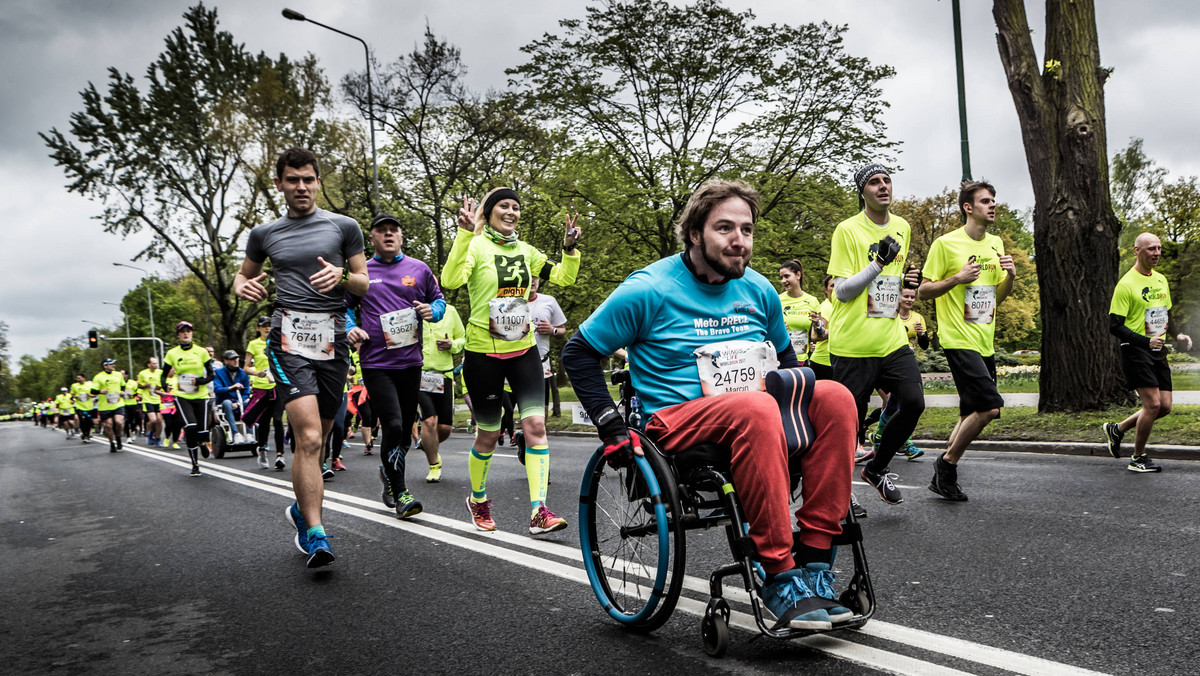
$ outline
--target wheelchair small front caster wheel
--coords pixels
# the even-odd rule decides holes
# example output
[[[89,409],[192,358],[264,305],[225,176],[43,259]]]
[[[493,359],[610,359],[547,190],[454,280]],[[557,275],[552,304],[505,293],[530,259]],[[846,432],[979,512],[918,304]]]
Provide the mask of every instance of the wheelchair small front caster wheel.
[[[730,637],[728,624],[722,616],[717,614],[706,614],[702,620],[701,631],[704,649],[707,654],[713,657],[722,657],[727,649]]]

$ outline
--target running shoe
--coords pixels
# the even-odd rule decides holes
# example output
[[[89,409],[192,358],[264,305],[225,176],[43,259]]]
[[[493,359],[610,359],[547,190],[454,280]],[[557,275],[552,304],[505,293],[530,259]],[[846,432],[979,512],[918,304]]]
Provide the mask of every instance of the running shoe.
[[[531,535],[540,535],[564,529],[569,525],[565,519],[556,515],[543,504],[541,504],[532,516],[530,522],[529,531]]]
[[[935,471],[929,487],[931,491],[950,501],[967,501],[968,497],[961,491],[957,482],[957,466],[945,461],[944,456],[939,455],[935,463]]]
[[[308,558],[306,564],[307,568],[317,568],[329,565],[334,562],[335,557],[325,535],[315,535],[308,540]]]
[[[855,450],[855,464],[863,464],[875,457],[876,452],[874,448],[861,445]]]
[[[110,441],[110,453],[116,453],[117,451],[117,446],[115,441]]]
[[[172,441],[171,446],[172,450],[178,450],[181,448],[180,447],[176,441]]]
[[[826,611],[832,624],[838,624],[848,621],[854,617],[853,611],[836,603],[837,598],[832,585],[836,580],[836,574],[830,568],[829,564],[812,562],[799,569],[804,575],[807,585],[818,597],[834,603],[834,605],[827,607]]]
[[[1113,458],[1121,458],[1120,444],[1123,436],[1118,423],[1109,422],[1101,425],[1101,430],[1107,445],[1108,451]]]
[[[286,463],[285,456],[281,454],[277,454],[275,460],[274,465],[276,470],[281,471],[286,468]]]
[[[201,476],[201,471],[198,465],[193,465],[190,472],[190,477],[197,477]]]
[[[390,509],[396,508],[397,503],[390,483],[382,466],[381,465],[378,469],[380,479],[383,485],[381,496],[382,502]]]
[[[1161,472],[1162,468],[1156,464],[1146,453],[1138,456],[1131,456],[1127,469],[1130,471],[1138,473],[1148,473]]]
[[[877,490],[882,500],[889,504],[900,504],[903,500],[902,496],[894,481],[898,478],[896,474],[890,473],[889,468],[885,468],[882,473],[876,474],[870,471],[869,467],[864,466],[860,474],[863,480]]]
[[[333,461],[331,466],[333,470],[338,471],[345,471],[347,468],[342,462],[340,458],[333,459]]]
[[[412,495],[410,491],[405,490],[396,498],[396,502],[395,510],[398,518],[406,519],[421,513],[423,510],[422,504]]]
[[[774,575],[773,581],[763,586],[760,595],[764,607],[777,621],[775,627],[787,626],[791,628],[818,631],[824,631],[832,629],[832,622],[828,613],[822,606],[827,603],[818,597],[807,584],[805,571],[797,568]]]
[[[903,450],[905,456],[908,461],[914,461],[923,456],[925,452],[909,442],[905,446]]]
[[[865,519],[868,515],[867,511],[861,505],[852,492],[850,507],[851,511],[856,519]]]
[[[322,463],[322,478],[324,481],[328,481],[334,478],[334,472],[326,463]]]
[[[200,452],[202,457],[206,459],[210,457],[211,452],[208,441],[200,444]]]
[[[309,554],[308,527],[306,522],[298,507],[298,503],[294,502],[285,510],[285,516],[296,530],[296,534],[294,538],[294,544],[303,554]]]
[[[264,449],[260,449],[258,455],[258,464],[261,468],[265,469],[269,469],[271,466],[267,456],[267,451]]]
[[[429,470],[425,479],[427,483],[436,483],[441,481],[441,479],[443,466],[439,456],[439,462],[429,466]]]
[[[466,500],[466,505],[470,513],[475,526],[478,530],[491,532],[496,530],[497,526],[490,513],[491,500],[486,500],[477,504],[469,495]]]
[[[373,451],[373,443],[370,443],[365,446],[363,454],[367,456],[372,455]]]

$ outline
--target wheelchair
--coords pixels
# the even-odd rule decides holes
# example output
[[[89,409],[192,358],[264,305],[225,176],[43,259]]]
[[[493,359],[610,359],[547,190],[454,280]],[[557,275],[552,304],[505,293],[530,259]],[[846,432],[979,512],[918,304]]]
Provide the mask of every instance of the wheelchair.
[[[210,430],[213,455],[220,460],[228,453],[237,453],[246,452],[256,457],[258,450],[254,426],[247,427],[241,420],[233,421],[227,420],[222,406],[218,403],[214,402],[212,407],[214,424]],[[233,401],[235,411],[243,411],[243,404],[235,397]]]
[[[586,465],[581,488],[579,528],[584,565],[593,591],[604,610],[620,624],[631,631],[648,632],[661,627],[670,617],[681,595],[685,574],[687,532],[724,527],[732,562],[717,568],[709,576],[710,596],[700,626],[705,653],[720,658],[729,646],[731,609],[723,594],[723,579],[740,575],[761,634],[772,638],[791,639],[822,632],[768,624],[759,595],[765,579],[748,534],[749,526],[731,481],[729,450],[707,443],[670,455],[665,454],[654,441],[642,435],[644,457],[635,457],[633,463],[615,470],[604,459],[603,448],[598,448]],[[853,553],[854,573],[837,601],[854,612],[852,620],[836,625],[835,630],[864,627],[875,611],[875,599],[863,547],[861,529],[848,505],[841,532],[833,541],[834,553],[847,545]],[[634,394],[627,370],[612,373],[612,383],[621,386],[620,407],[631,429],[641,429],[630,404]],[[792,477],[792,499],[797,498],[798,477]],[[799,546],[799,532],[794,530],[795,546]]]

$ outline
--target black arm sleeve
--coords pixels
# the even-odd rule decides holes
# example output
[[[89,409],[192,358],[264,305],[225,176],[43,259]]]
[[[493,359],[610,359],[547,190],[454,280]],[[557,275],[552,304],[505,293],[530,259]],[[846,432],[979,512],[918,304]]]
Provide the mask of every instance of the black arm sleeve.
[[[1110,333],[1119,338],[1122,343],[1129,343],[1150,351],[1150,343],[1148,337],[1138,334],[1125,326],[1125,317],[1110,313]]]
[[[573,388],[580,402],[594,421],[603,409],[615,405],[609,393],[600,363],[606,356],[599,352],[584,339],[581,332],[577,331],[563,348],[561,356],[562,364],[570,379]]]
[[[211,382],[215,379],[215,374],[211,359],[205,363],[205,376],[196,379],[196,385],[203,385]]]
[[[783,351],[777,352],[777,357],[779,361],[779,368],[795,368],[800,366],[794,347],[789,342]]]
[[[928,349],[930,344],[929,332],[926,332],[917,336],[917,340],[918,346],[922,349]]]
[[[166,364],[161,370],[160,381],[160,389],[166,390],[168,385],[167,381],[170,373],[173,371],[173,366]]]

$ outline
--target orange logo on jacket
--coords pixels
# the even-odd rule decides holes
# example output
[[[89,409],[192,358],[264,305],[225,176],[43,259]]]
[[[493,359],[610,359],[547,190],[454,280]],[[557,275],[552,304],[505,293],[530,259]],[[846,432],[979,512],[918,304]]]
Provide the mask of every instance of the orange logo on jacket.
[[[415,286],[416,282],[415,278],[410,275],[407,275],[402,278],[401,283],[404,286],[408,286],[410,287]]]

